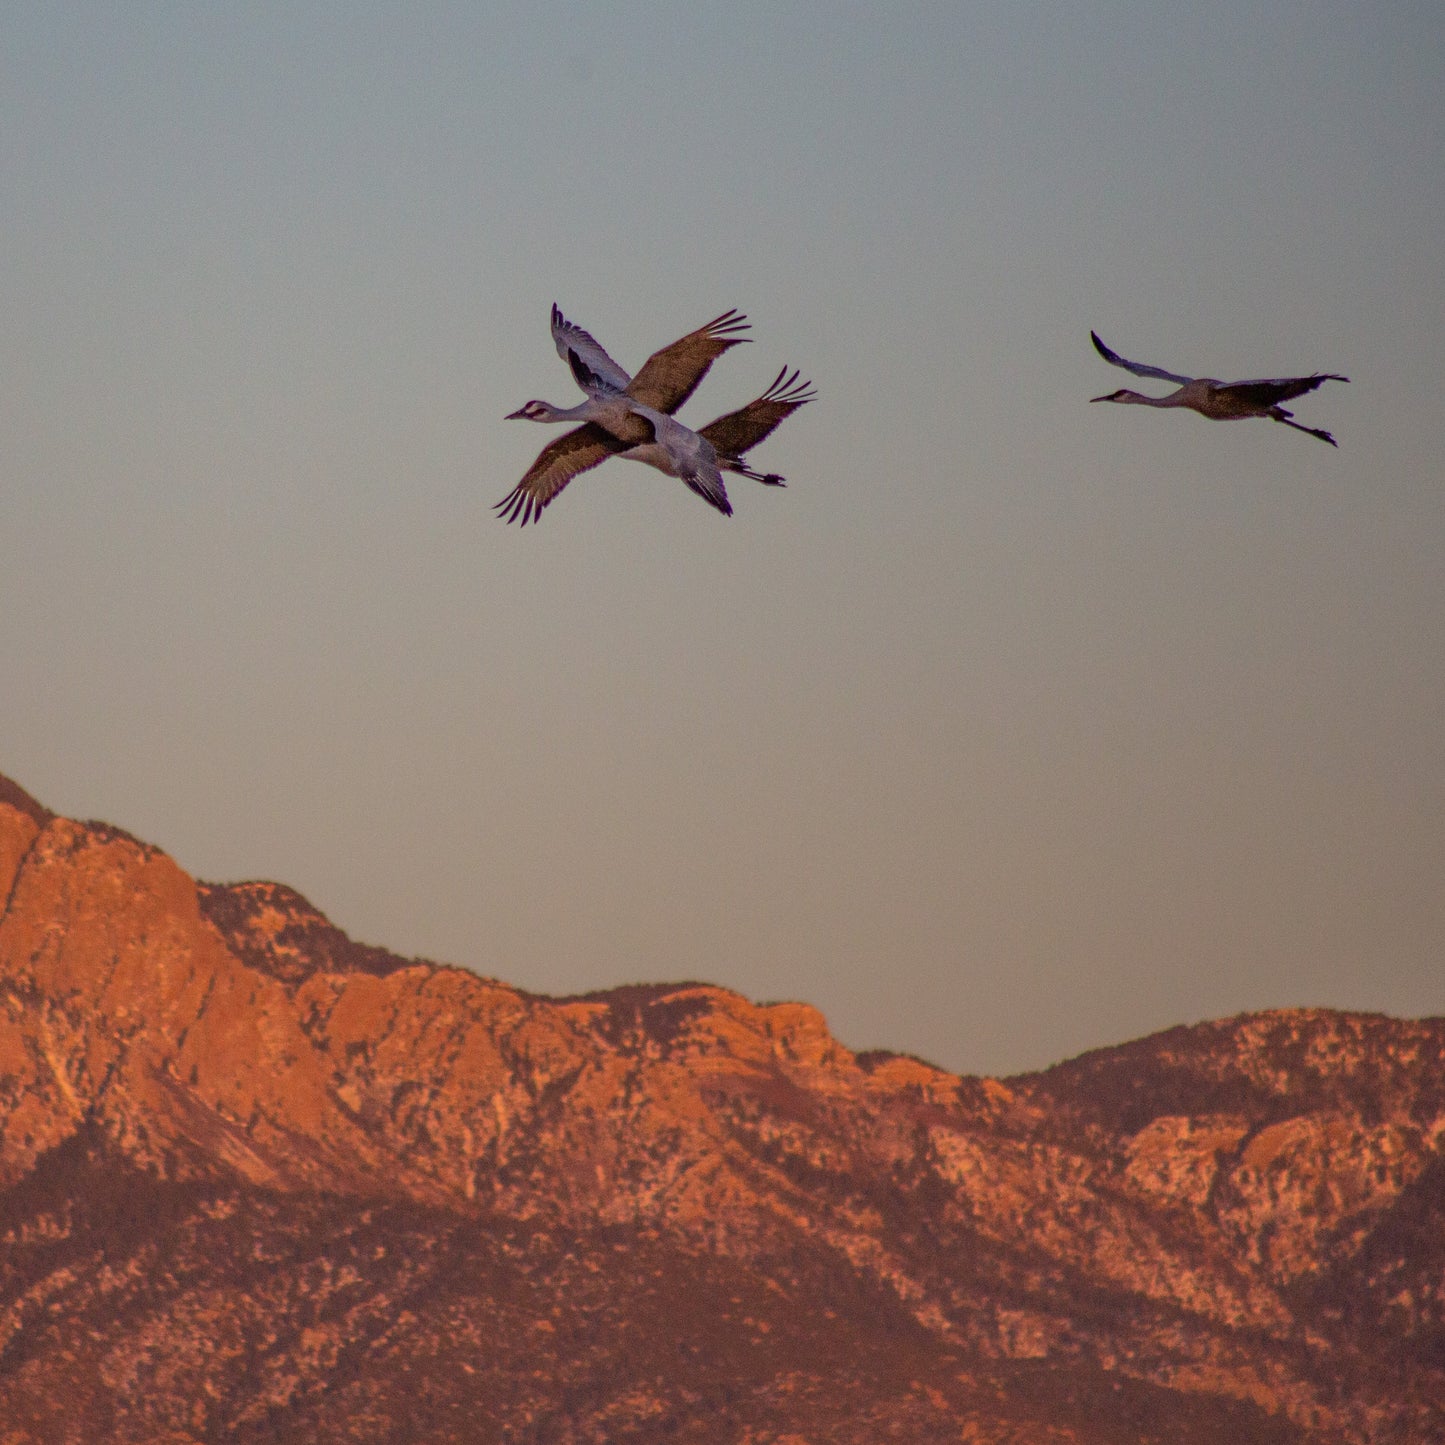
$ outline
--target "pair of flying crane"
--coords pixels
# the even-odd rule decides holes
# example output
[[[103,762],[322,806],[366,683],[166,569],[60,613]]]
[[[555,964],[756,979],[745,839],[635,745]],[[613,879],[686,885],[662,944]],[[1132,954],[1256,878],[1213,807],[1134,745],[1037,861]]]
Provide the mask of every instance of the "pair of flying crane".
[[[694,432],[673,415],[696,390],[717,357],[746,340],[747,317],[733,309],[653,354],[634,378],[622,369],[590,333],[566,319],[554,303],[550,319],[554,344],[583,393],[583,401],[568,409],[534,398],[506,419],[581,423],[543,449],[520,482],[495,508],[507,522],[535,520],[572,478],[612,457],[642,462],[677,478],[726,516],[733,512],[721,474],[726,470],[770,486],[785,486],[785,478],[749,467],[745,455],[791,414],[814,398],[813,387],[784,365],[771,385],[756,399]],[[1330,433],[1298,424],[1281,404],[1312,391],[1328,380],[1349,381],[1339,374],[1222,383],[1210,378],[1191,378],[1128,360],[1113,352],[1091,331],[1092,344],[1106,361],[1139,376],[1174,382],[1179,390],[1158,398],[1123,389],[1090,400],[1192,410],[1209,419],[1227,420],[1264,416],[1337,446]]]
[[[567,320],[554,303],[550,327],[558,353],[571,368],[584,400],[565,409],[543,400],[532,399],[506,419],[582,423],[544,448],[517,486],[496,507],[506,521],[533,521],[573,477],[614,456],[647,464],[677,478],[726,516],[733,512],[721,474],[726,470],[770,486],[786,485],[781,475],[758,472],[746,464],[746,453],[814,395],[810,384],[784,366],[770,386],[752,402],[694,431],[672,415],[690,398],[719,355],[750,338],[738,334],[749,328],[747,317],[732,309],[652,355],[634,378],[628,374],[586,330]]]

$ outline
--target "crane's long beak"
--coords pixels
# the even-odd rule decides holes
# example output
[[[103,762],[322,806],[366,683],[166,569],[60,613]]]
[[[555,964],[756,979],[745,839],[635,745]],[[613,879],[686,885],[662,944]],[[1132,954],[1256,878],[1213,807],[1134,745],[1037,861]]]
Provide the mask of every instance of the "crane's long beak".
[[[503,419],[525,419],[525,408],[523,408],[506,415]]]
[[[1112,394],[1105,394],[1107,395],[1098,396],[1090,399],[1090,403],[1112,400]]]

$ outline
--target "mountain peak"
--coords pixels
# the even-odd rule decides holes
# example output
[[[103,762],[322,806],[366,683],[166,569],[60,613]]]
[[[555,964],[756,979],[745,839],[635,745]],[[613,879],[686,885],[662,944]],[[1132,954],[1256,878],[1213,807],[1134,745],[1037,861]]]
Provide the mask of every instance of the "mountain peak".
[[[54,815],[40,804],[27,792],[7,776],[0,774],[0,806],[11,808],[27,817],[39,826],[43,826],[49,822]]]
[[[407,967],[411,961],[376,947],[355,943],[294,889],[274,882],[253,881],[227,885],[198,884],[198,900],[203,914],[218,931],[230,949],[249,966],[293,986],[317,970],[342,973],[358,972],[382,975]]]

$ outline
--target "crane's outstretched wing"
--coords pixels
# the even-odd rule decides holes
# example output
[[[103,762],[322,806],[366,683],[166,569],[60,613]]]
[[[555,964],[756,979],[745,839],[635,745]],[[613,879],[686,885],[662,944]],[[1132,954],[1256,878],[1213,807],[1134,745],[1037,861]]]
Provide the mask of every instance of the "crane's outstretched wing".
[[[733,309],[652,355],[625,389],[637,401],[669,415],[680,408],[696,389],[716,359],[728,349],[751,339],[737,334],[749,328],[747,317]]]
[[[567,363],[569,350],[576,352],[591,370],[608,385],[617,390],[624,390],[632,379],[615,361],[589,332],[566,319],[554,302],[551,314],[551,331],[558,354]]]
[[[625,445],[591,422],[564,434],[544,448],[517,486],[494,507],[508,524],[520,518],[522,526],[540,517],[541,512],[574,477],[623,450]]]
[[[787,417],[814,398],[810,381],[799,382],[799,372],[795,369],[789,377],[785,365],[768,389],[760,396],[740,409],[720,417],[700,429],[700,434],[711,443],[720,456],[738,458],[764,439]]]
[[[1214,389],[1218,392],[1233,396],[1252,406],[1267,407],[1296,398],[1316,389],[1327,379],[1348,382],[1349,378],[1336,374],[1315,374],[1307,377],[1244,381],[1224,384]]]
[[[1096,349],[1105,360],[1138,376],[1154,378],[1173,382],[1179,385],[1187,384],[1192,378],[1172,373],[1165,370],[1126,360],[1106,346],[1092,330],[1090,336]]]

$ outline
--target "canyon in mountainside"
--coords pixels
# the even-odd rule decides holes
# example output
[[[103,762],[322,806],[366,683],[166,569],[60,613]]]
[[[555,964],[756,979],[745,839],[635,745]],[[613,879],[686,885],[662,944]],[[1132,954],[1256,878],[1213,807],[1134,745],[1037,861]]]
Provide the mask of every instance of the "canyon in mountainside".
[[[861,1445],[865,1442],[1445,1442],[1445,1023],[1295,1009],[1182,1028],[1009,1080],[956,1077],[910,1057],[848,1051],[805,1003],[761,1005],[708,985],[645,985],[561,1000],[354,943],[285,886],[197,884],[163,853],[112,826],[61,819],[0,778],[0,1445],[248,1442],[693,1442],[697,1445]]]

